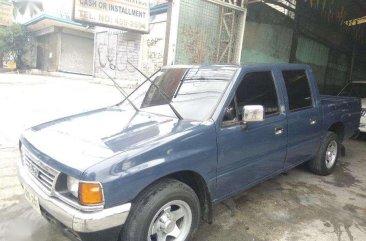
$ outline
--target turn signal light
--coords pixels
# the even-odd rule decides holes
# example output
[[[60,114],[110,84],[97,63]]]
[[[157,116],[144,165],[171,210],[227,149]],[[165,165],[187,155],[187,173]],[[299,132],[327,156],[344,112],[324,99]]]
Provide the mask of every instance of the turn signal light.
[[[104,200],[103,195],[103,191],[100,183],[84,183],[80,182],[79,185],[79,200],[82,205],[95,205],[102,204]]]

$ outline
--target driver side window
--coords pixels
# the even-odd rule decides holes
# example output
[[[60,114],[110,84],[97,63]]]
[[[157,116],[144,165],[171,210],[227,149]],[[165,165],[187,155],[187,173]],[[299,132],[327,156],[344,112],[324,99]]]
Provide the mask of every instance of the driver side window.
[[[263,105],[265,112],[266,118],[277,115],[281,112],[278,103],[278,99],[276,90],[274,80],[270,71],[265,72],[254,72],[246,74],[240,84],[237,90],[234,98],[229,106],[226,110],[223,121],[226,122],[236,122],[242,119],[242,110],[244,106],[249,105]]]

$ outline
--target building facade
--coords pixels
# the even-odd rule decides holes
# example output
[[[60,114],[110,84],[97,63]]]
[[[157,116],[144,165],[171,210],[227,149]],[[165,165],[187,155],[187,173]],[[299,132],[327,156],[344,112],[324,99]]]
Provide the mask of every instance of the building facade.
[[[96,27],[95,32],[94,59],[94,77],[106,78],[106,73],[114,78],[125,81],[139,82],[143,77],[129,62],[149,76],[163,65],[165,42],[168,4],[164,2],[156,5],[151,8],[150,19],[150,30],[149,34],[143,34],[112,29]]]
[[[34,49],[29,58],[29,67],[50,72],[62,72],[89,75],[93,74],[94,35],[93,30],[89,29],[84,26],[69,19],[42,14],[24,24],[31,31],[34,38]]]

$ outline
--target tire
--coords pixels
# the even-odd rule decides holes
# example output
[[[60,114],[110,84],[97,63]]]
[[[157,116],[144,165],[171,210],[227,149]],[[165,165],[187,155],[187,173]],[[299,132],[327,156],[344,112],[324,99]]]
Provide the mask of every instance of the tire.
[[[150,187],[142,193],[132,205],[132,209],[124,226],[121,233],[121,241],[155,241],[166,240],[159,238],[165,235],[172,237],[167,240],[187,241],[191,239],[198,227],[200,218],[200,203],[196,194],[188,185],[173,179],[164,179]],[[177,231],[176,227],[180,228],[180,232]],[[184,217],[179,218],[183,213]]]
[[[317,157],[309,162],[309,167],[312,172],[318,175],[326,176],[331,174],[333,172],[339,157],[341,144],[340,146],[338,136],[333,132],[327,132],[326,136],[325,136],[317,155]]]

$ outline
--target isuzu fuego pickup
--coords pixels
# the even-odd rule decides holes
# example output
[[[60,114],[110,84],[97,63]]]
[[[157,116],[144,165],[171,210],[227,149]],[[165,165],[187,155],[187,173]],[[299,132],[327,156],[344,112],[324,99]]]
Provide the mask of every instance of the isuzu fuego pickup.
[[[70,116],[45,123],[26,130],[20,138],[21,159],[18,164],[20,182],[31,205],[48,220],[59,224],[80,240],[167,241],[184,241],[192,238],[201,220],[212,222],[212,205],[306,162],[313,173],[320,175],[329,175],[335,169],[343,140],[352,136],[359,129],[361,109],[360,98],[320,96],[312,69],[306,65],[278,65],[229,65],[177,66],[165,67],[143,82],[138,88],[116,105]]]

